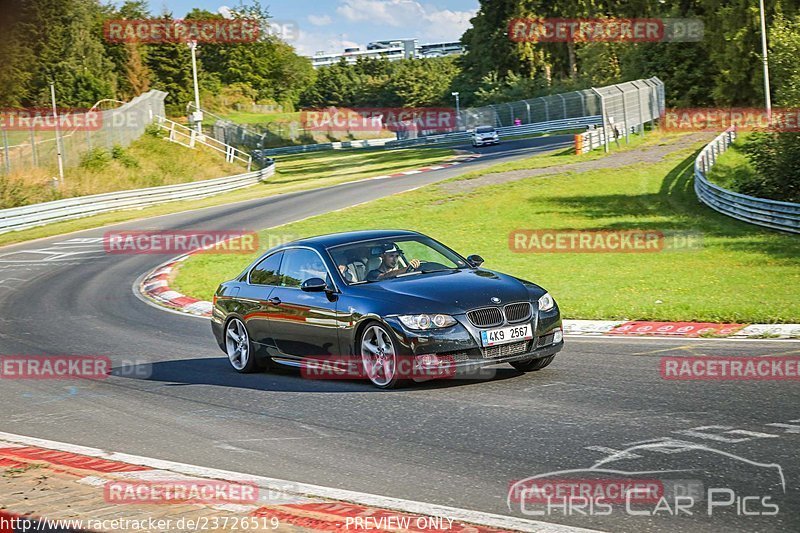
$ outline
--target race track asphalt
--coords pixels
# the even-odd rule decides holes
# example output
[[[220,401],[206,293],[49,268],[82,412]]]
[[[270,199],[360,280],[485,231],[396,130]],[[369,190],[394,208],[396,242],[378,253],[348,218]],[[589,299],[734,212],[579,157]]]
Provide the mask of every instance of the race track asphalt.
[[[768,356],[800,354],[798,342],[568,337],[566,348],[546,370],[523,375],[504,365],[483,380],[430,382],[394,391],[379,391],[360,381],[309,381],[290,368],[253,376],[234,373],[213,340],[207,320],[164,312],[140,301],[131,290],[136,278],[169,258],[156,255],[105,255],[101,241],[104,228],[0,248],[0,355],[104,355],[112,358],[116,374],[104,380],[75,382],[0,380],[0,431],[198,465],[332,487],[610,531],[800,531],[800,393],[796,381],[690,382],[664,380],[658,371],[662,355]],[[585,469],[622,449],[663,440],[684,442],[683,447],[640,447],[622,454],[612,467],[625,471],[649,471],[651,479],[686,482],[685,486],[730,489],[717,497],[759,496],[743,507],[749,511],[769,511],[768,503],[779,503],[777,516],[743,516],[742,505],[717,505],[709,515],[706,501],[695,504],[692,515],[674,516],[662,508],[658,516],[633,516],[617,508],[609,516],[585,516],[552,509],[544,515],[524,515],[518,502],[506,503],[510,483],[531,476],[570,469]],[[569,136],[510,142],[481,150],[487,155],[471,163],[433,172],[284,195],[120,224],[115,229],[217,229],[269,227],[425,185],[500,161],[567,145]],[[585,472],[555,475],[563,479],[583,479]]]

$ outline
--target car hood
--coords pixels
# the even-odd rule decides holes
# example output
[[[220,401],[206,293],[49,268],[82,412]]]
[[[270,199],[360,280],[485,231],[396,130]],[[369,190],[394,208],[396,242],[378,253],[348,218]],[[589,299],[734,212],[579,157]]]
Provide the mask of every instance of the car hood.
[[[396,314],[432,313],[460,314],[478,307],[501,305],[513,302],[536,299],[545,291],[536,285],[508,275],[484,269],[466,269],[462,270],[431,273],[386,280],[377,283],[358,286],[361,293],[365,297],[378,299],[389,303]],[[499,304],[490,300],[494,297],[501,299]]]

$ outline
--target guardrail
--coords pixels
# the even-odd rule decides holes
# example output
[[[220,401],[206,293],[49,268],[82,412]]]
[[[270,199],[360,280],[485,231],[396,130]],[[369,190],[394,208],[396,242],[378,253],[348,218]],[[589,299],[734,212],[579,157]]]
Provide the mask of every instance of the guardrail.
[[[589,130],[580,134],[575,134],[575,148],[578,155],[589,152],[597,148],[599,148],[605,145],[605,131],[601,128],[598,128]]]
[[[156,115],[155,118],[157,125],[168,133],[168,140],[180,144],[189,148],[194,148],[198,143],[223,154],[227,162],[231,163],[235,161],[239,161],[247,166],[249,172],[252,164],[252,159],[250,155],[243,151],[209,136],[203,134],[195,130],[166,118],[162,116]]]
[[[260,150],[259,153],[265,156],[269,156],[316,151],[373,147],[401,148],[424,145],[458,143],[471,141],[471,133],[464,131],[421,137],[413,139],[395,140],[380,139],[331,143],[316,144]],[[563,119],[523,125],[496,128],[501,137],[510,137],[541,133],[562,131],[602,124],[602,117],[598,115],[584,117]]]
[[[718,156],[725,151],[734,141],[736,134],[734,128],[729,128],[704,147],[695,160],[694,171],[695,176],[694,189],[699,200],[718,212],[745,222],[777,230],[800,234],[800,204],[759,198],[730,191],[708,181],[706,174],[716,162]]]
[[[273,175],[275,170],[274,164],[269,167],[254,171],[236,175],[184,184],[163,186],[85,196],[36,204],[22,207],[0,210],[0,233],[34,227],[56,222],[74,219],[111,211],[142,207],[174,201],[201,198],[249,186],[264,180]]]

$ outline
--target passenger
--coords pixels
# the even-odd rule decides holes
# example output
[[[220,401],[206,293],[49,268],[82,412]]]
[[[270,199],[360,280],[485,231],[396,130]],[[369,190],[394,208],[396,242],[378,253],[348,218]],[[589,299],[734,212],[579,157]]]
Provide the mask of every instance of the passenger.
[[[341,264],[337,266],[339,270],[346,282],[353,283],[357,282],[357,280],[351,271],[344,265]]]

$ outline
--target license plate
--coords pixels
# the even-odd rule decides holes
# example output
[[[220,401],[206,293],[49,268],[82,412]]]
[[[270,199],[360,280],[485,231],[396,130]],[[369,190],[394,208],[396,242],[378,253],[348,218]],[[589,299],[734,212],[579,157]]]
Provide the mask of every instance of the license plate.
[[[533,339],[532,328],[530,324],[513,326],[484,331],[481,331],[481,336],[482,346],[489,346]]]

